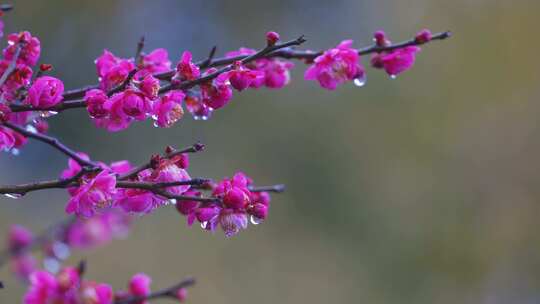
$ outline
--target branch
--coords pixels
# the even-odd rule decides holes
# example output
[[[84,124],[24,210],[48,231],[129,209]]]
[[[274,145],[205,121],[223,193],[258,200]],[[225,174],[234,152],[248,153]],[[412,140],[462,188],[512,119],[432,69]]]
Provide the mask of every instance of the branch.
[[[185,153],[195,153],[203,150],[205,146],[200,143],[196,143],[184,149],[167,154],[164,156],[167,160],[175,156]],[[142,165],[133,169],[129,172],[119,177],[118,180],[126,180],[137,176],[138,173],[149,168],[151,168],[151,161],[149,161],[149,162]]]
[[[165,86],[160,89],[159,93],[164,93],[171,90],[176,89],[187,89],[191,88],[196,85],[204,83],[214,79],[218,77],[219,75],[231,70],[232,66],[229,65],[216,71],[212,73],[194,80],[190,81],[186,81],[176,84],[170,84]],[[248,56],[240,60],[242,64],[245,64],[255,60],[261,58],[270,53],[274,51],[292,46],[300,45],[305,42],[304,36],[300,36],[299,38],[281,44],[269,45],[262,49],[256,53]]]
[[[249,187],[249,190],[252,192],[270,192],[281,193],[285,191],[286,187],[284,184],[279,184],[277,185],[268,186],[254,187]]]
[[[196,63],[201,69],[229,65],[237,61],[241,61],[245,63],[262,58],[275,58],[294,59],[310,61],[323,54],[324,51],[315,52],[307,50],[295,50],[288,47],[303,43],[303,37],[283,44],[277,44],[270,48],[266,47],[254,55],[243,55],[232,57],[226,57],[214,59],[212,53],[205,59]],[[87,107],[83,98],[86,91],[95,88],[99,88],[99,86],[95,85],[67,91],[63,94],[64,102],[49,108],[34,108],[28,105],[10,105],[12,112],[33,111],[52,111],[59,112],[70,109]],[[374,44],[366,47],[361,48],[357,51],[361,55],[395,50],[409,46],[420,45],[425,44],[412,39],[386,46],[378,46]],[[231,69],[230,67],[226,67],[218,71],[209,75],[191,81],[187,81],[177,84],[170,84],[161,88],[160,93],[166,92],[172,89],[188,89],[194,86],[213,79],[222,73]],[[170,81],[176,72],[175,69],[170,71],[161,73],[154,75],[157,79]],[[449,38],[452,32],[446,31],[433,34],[431,41],[442,40]],[[302,38],[302,42],[298,41]]]
[[[135,296],[124,299],[115,300],[113,304],[120,304],[141,303],[142,301],[162,298],[176,298],[176,292],[181,289],[193,286],[196,282],[194,278],[189,277],[185,279],[179,283],[172,286],[152,293],[147,296]]]
[[[63,144],[57,139],[37,132],[33,132],[29,131],[24,128],[9,122],[5,122],[1,124],[27,137],[33,138],[39,141],[43,142],[52,146],[71,158],[84,167],[85,166],[93,168],[99,167],[98,164],[88,160],[85,160],[74,151]]]

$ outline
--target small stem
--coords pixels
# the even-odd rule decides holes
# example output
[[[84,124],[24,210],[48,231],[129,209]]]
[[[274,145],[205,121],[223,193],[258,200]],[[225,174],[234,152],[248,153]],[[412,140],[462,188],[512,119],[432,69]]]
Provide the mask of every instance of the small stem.
[[[165,158],[169,159],[175,156],[185,153],[195,153],[200,151],[204,149],[204,145],[200,143],[196,143],[191,146],[186,148],[179,151],[175,151],[171,153],[165,155]],[[119,177],[118,180],[126,180],[135,177],[138,173],[151,167],[151,161],[133,169],[129,172]]]
[[[281,193],[285,191],[286,187],[284,184],[279,184],[277,185],[267,186],[253,187],[249,187],[249,190],[252,192],[270,192]]]
[[[24,128],[12,123],[8,122],[4,122],[3,125],[27,137],[33,138],[39,141],[43,142],[52,146],[66,155],[73,159],[82,166],[87,166],[92,168],[99,167],[96,163],[84,159],[80,156],[74,151],[63,144],[56,138],[52,137],[36,132],[35,133],[27,130]]]
[[[282,44],[277,44],[272,47],[267,47],[252,55],[241,55],[233,57],[226,57],[214,59],[209,57],[201,61],[196,63],[200,68],[219,67],[229,65],[237,61],[241,61],[245,63],[262,58],[275,58],[294,59],[310,61],[321,55],[324,51],[315,52],[307,50],[294,50],[289,47],[303,43],[303,36],[298,39]],[[9,106],[13,112],[34,111],[42,111],[47,110],[59,112],[70,109],[86,107],[86,102],[82,99],[87,91],[99,87],[98,85],[94,85],[68,91],[63,94],[64,102],[49,108],[34,108],[29,105],[19,105],[13,104]],[[230,70],[230,67],[225,67],[216,72],[191,81],[187,81],[177,84],[171,84],[164,86],[160,89],[160,94],[174,89],[187,89],[213,79],[221,74]],[[395,50],[409,46],[425,44],[419,42],[414,39],[413,39],[385,46],[370,45],[359,49],[358,54],[365,55],[372,53],[377,53]],[[157,79],[170,81],[176,72],[172,70],[154,75]],[[433,34],[431,41],[448,39],[451,35],[451,32],[447,31]]]
[[[113,304],[122,304],[139,303],[143,301],[161,298],[176,298],[176,292],[180,289],[189,287],[194,285],[196,282],[194,278],[189,277],[185,279],[179,283],[172,286],[152,293],[147,296],[135,296],[124,299],[115,300]]]

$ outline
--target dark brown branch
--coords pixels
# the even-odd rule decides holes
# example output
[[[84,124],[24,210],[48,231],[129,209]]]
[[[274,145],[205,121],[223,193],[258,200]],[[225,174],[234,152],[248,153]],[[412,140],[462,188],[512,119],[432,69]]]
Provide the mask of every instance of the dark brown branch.
[[[289,46],[298,45],[298,39],[290,42],[290,45],[284,44],[273,45],[270,49],[266,48],[253,55],[243,55],[232,57],[227,57],[209,60],[210,56],[202,61],[195,63],[201,68],[219,67],[232,64],[237,61],[241,61],[245,63],[262,58],[275,58],[294,59],[310,61],[321,55],[323,51],[316,52],[303,50],[296,50],[289,48]],[[36,108],[26,105],[10,105],[12,112],[33,111],[44,111],[46,110],[60,112],[69,109],[86,107],[85,101],[81,99],[87,90],[100,87],[95,85],[64,92],[64,102],[49,108]],[[360,55],[390,51],[409,46],[425,44],[414,39],[384,46],[371,45],[357,50]],[[228,71],[231,67],[225,67],[217,72],[191,81],[187,81],[177,84],[170,84],[161,88],[160,93],[166,92],[172,89],[188,89],[194,86],[213,79],[221,73]],[[432,41],[448,39],[451,35],[451,32],[447,31],[432,35]],[[170,80],[174,75],[176,71],[172,70],[164,73],[156,74],[155,77],[162,80]]]
[[[169,159],[175,156],[185,153],[195,153],[203,150],[204,149],[204,145],[200,143],[197,143],[184,149],[167,154],[163,157]],[[140,166],[133,169],[129,172],[126,174],[119,177],[118,180],[124,180],[129,179],[135,177],[140,172],[151,167],[151,163],[150,161]]]
[[[114,301],[114,304],[123,304],[138,303],[145,300],[151,300],[161,298],[176,298],[176,294],[178,290],[192,286],[196,283],[194,278],[189,277],[185,279],[179,283],[172,286],[152,293],[147,296],[143,296],[131,297],[124,299],[119,299]]]
[[[170,84],[165,86],[160,89],[160,94],[174,89],[188,89],[193,87],[193,86],[207,82],[216,78],[220,75],[232,69],[232,66],[229,65],[216,71],[212,73],[194,80],[190,81],[185,81],[178,84]],[[300,45],[305,42],[304,36],[300,36],[299,38],[284,43],[267,46],[256,53],[248,56],[240,60],[242,64],[246,64],[257,59],[259,59],[270,53],[274,51],[292,46]]]
[[[284,184],[279,184],[277,185],[268,186],[254,187],[249,187],[249,190],[252,192],[271,192],[280,193],[284,192],[286,188]]]
[[[66,155],[73,159],[82,166],[86,166],[92,168],[99,167],[96,163],[84,159],[80,156],[74,151],[63,144],[57,139],[37,132],[33,132],[29,131],[22,127],[15,124],[8,122],[1,124],[27,137],[32,138],[50,145],[57,149]]]

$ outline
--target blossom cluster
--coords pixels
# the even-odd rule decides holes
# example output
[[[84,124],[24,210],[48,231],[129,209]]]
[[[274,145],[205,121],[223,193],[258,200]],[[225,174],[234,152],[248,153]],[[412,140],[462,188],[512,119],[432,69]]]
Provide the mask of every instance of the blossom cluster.
[[[153,119],[155,127],[168,128],[184,117],[184,108],[196,119],[208,120],[213,111],[225,107],[232,99],[234,90],[239,91],[264,87],[275,89],[282,88],[290,82],[290,71],[294,66],[291,60],[274,56],[263,56],[246,61],[242,59],[257,54],[256,50],[248,48],[227,52],[222,60],[228,63],[227,68],[221,69],[193,62],[190,51],[184,51],[174,66],[166,49],[158,48],[147,54],[141,52],[136,58],[121,58],[106,50],[95,61],[99,84],[97,88],[83,91],[83,103],[96,126],[114,133],[128,128],[132,122]],[[35,132],[45,133],[49,129],[45,117],[56,114],[55,107],[69,101],[64,98],[64,85],[61,80],[43,74],[51,70],[51,65],[41,64],[38,72],[34,74],[34,68],[39,60],[41,49],[39,40],[26,31],[7,35],[8,45],[3,51],[4,58],[0,60],[0,74],[6,77],[5,81],[0,81],[0,122],[5,121],[25,126]],[[286,58],[302,59],[309,65],[304,75],[304,79],[317,81],[324,89],[333,90],[348,82],[354,82],[358,87],[366,83],[366,72],[361,62],[362,49],[353,48],[353,40],[344,40],[335,47],[320,53],[308,51],[296,53],[292,49]],[[373,68],[382,69],[393,78],[411,68],[420,49],[419,45],[429,42],[433,37],[430,31],[424,30],[416,35],[413,43],[395,48],[382,30],[374,33],[374,48],[365,53],[372,53],[370,64]],[[15,151],[27,142],[24,136],[4,126],[0,126],[0,150]],[[278,33],[270,32],[266,35],[268,46],[275,45],[280,39]],[[12,105],[26,106],[31,110],[12,112]]]
[[[127,236],[131,223],[131,217],[125,213],[112,210],[89,218],[75,218],[61,225],[55,231],[51,231],[49,235],[35,236],[30,230],[23,226],[19,225],[12,225],[9,231],[7,241],[7,249],[10,254],[9,261],[11,266],[11,270],[20,280],[27,281],[31,273],[42,267],[48,271],[54,273],[58,271],[62,261],[69,257],[73,249],[87,250],[107,244],[114,239],[123,238]],[[43,257],[41,267],[39,264],[35,254],[30,250],[34,247],[38,247]]]
[[[192,226],[195,220],[199,221],[203,229],[213,231],[220,226],[227,236],[232,236],[247,227],[250,217],[253,224],[259,224],[267,217],[270,198],[269,192],[254,192],[250,190],[253,181],[242,172],[237,173],[231,178],[226,178],[218,183],[207,181],[197,185],[181,184],[192,180],[187,171],[189,164],[189,156],[186,152],[171,157],[153,156],[150,168],[142,170],[128,180],[130,182],[141,183],[139,187],[117,187],[117,180],[121,175],[129,172],[133,169],[127,161],[114,162],[110,166],[100,163],[101,171],[84,174],[80,177],[78,186],[67,188],[71,197],[66,207],[66,213],[84,217],[91,217],[110,210],[120,210],[128,214],[144,215],[164,205],[175,204],[178,211],[187,217],[188,225]],[[62,172],[61,177],[67,179],[78,175],[82,169],[81,165],[71,158],[68,162],[68,168]],[[158,188],[162,183],[180,183],[175,185]],[[203,191],[209,191],[212,197],[203,197]],[[84,154],[80,154],[85,159],[89,158]],[[174,151],[169,148],[168,152]]]
[[[190,227],[196,219],[204,230],[215,231],[217,227],[221,227],[227,237],[235,235],[242,229],[246,229],[248,225],[248,221],[255,225],[259,224],[267,218],[270,199],[269,193],[264,191],[258,192],[250,191],[251,179],[240,171],[231,178],[226,178],[218,183],[210,185],[213,197],[217,198],[216,202],[203,203],[193,200],[178,201],[175,206],[179,212],[187,217],[187,222]],[[191,190],[186,193],[194,197],[200,197],[202,192]]]
[[[32,273],[29,278],[30,284],[26,293],[23,299],[23,304],[42,304],[47,303],[70,304],[84,304],[88,303],[97,304],[111,304],[120,302],[130,299],[139,299],[129,303],[147,304],[146,298],[151,294],[151,279],[148,275],[141,273],[134,275],[130,280],[126,290],[121,290],[114,292],[112,287],[108,284],[83,279],[82,274],[82,270],[74,267],[66,267],[55,275],[43,270],[39,270]],[[187,296],[187,290],[184,288],[179,288],[170,290],[169,297],[174,298],[179,302],[185,301]]]

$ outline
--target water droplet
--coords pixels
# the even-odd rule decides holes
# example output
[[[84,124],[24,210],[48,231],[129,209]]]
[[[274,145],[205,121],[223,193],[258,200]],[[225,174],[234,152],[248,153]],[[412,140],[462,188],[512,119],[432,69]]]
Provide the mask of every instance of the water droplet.
[[[15,148],[12,148],[10,151],[12,155],[17,156],[20,154],[20,150]]]
[[[153,127],[158,128],[159,128],[158,122],[156,121],[153,122]]]
[[[393,80],[397,78],[397,75],[391,74],[390,76],[391,80],[392,78]]]
[[[4,194],[4,196],[12,199],[18,199],[22,197],[24,195],[17,193],[6,193],[8,194]]]
[[[56,257],[61,260],[67,259],[70,255],[70,249],[68,245],[62,242],[55,242],[52,247],[53,252]]]
[[[61,266],[59,262],[56,258],[50,257],[48,257],[43,260],[43,265],[46,270],[54,274],[55,274],[60,270],[60,266]]]
[[[262,223],[264,220],[260,218],[256,217],[253,215],[250,216],[250,221],[253,225],[257,225]]]
[[[175,199],[171,199],[167,202],[169,202],[169,204],[176,205],[177,204],[177,200]]]
[[[205,222],[201,222],[201,227],[202,229],[206,229],[208,225],[208,221],[203,221]]]
[[[27,125],[25,129],[29,132],[33,133],[37,133],[37,129],[32,125],[28,124],[30,125]]]
[[[367,78],[365,75],[358,78],[355,78],[353,82],[355,86],[359,87],[363,87],[366,83],[367,82]]]
[[[43,118],[47,118],[55,115],[59,113],[55,111],[43,111],[38,115]]]

